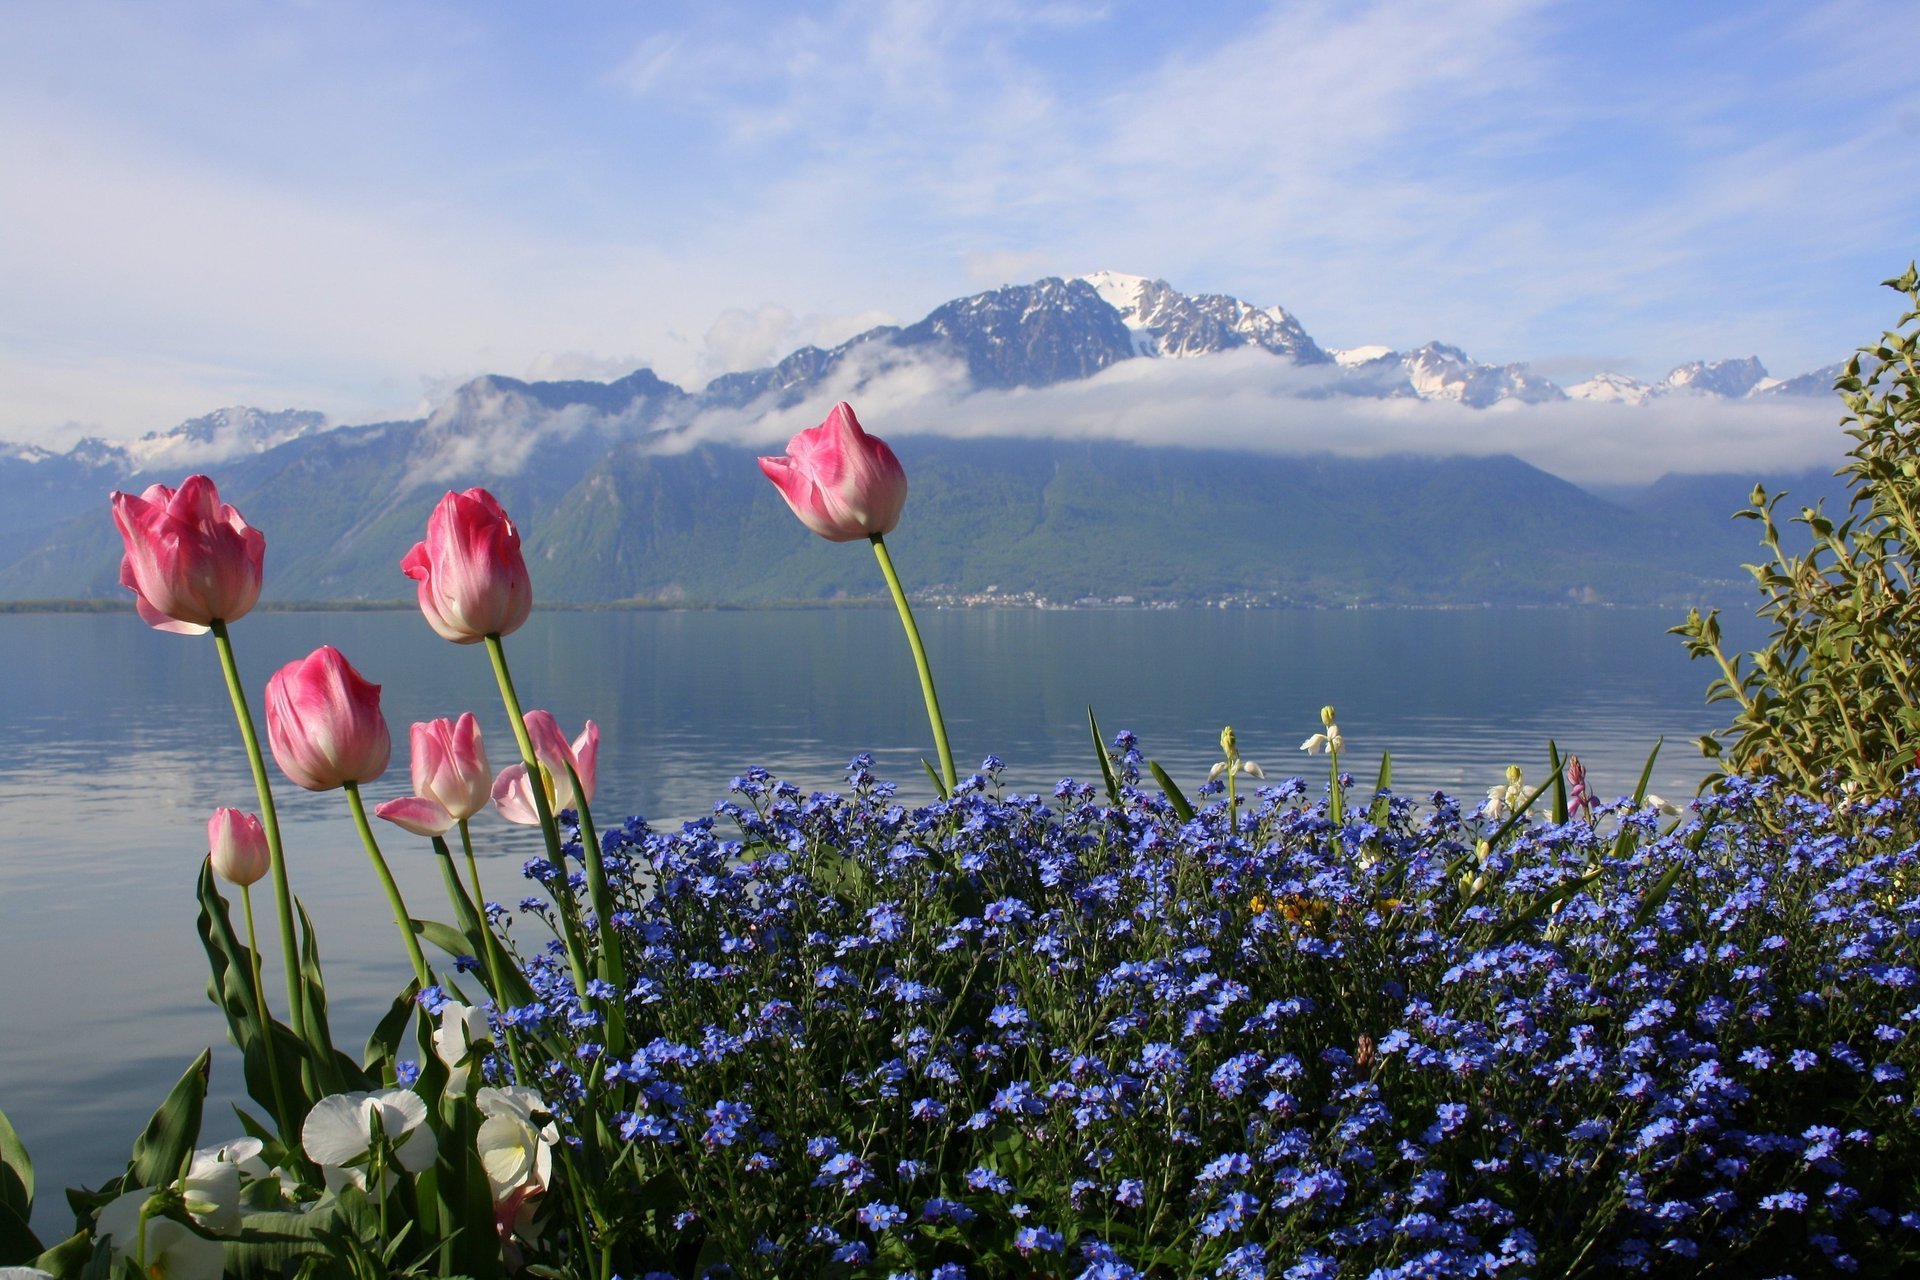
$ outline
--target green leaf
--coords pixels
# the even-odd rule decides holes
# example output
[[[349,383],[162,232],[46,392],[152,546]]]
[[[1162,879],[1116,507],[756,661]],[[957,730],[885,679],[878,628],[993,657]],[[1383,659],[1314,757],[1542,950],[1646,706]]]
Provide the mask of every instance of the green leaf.
[[[938,799],[945,800],[949,798],[949,793],[943,779],[933,766],[922,757],[920,762],[933,785],[935,793]]]
[[[233,1280],[268,1280],[281,1276],[290,1265],[305,1256],[327,1256],[328,1249],[322,1235],[335,1226],[331,1207],[322,1205],[304,1213],[277,1211],[250,1213],[243,1218],[240,1239],[223,1243],[225,1275]]]
[[[136,1187],[157,1188],[169,1185],[177,1180],[198,1138],[211,1065],[211,1049],[202,1051],[175,1085],[134,1144],[130,1174]]]
[[[88,1231],[79,1231],[67,1239],[45,1251],[29,1264],[54,1276],[58,1280],[77,1280],[95,1250]]]
[[[1390,790],[1392,781],[1392,764],[1390,752],[1383,752],[1374,790],[1376,797],[1369,813],[1369,821],[1376,825],[1384,824],[1390,811],[1385,793]]]
[[[28,1265],[44,1251],[42,1244],[32,1231],[26,1215],[18,1212],[9,1205],[0,1203],[0,1267]]]
[[[397,1059],[400,1039],[417,1007],[418,979],[411,979],[370,1034],[363,1059],[363,1066],[372,1073],[384,1063]],[[414,920],[416,928],[422,923]]]
[[[456,958],[471,956],[478,959],[481,955],[478,940],[451,926],[441,922],[416,918],[409,920],[413,930],[425,940]]]
[[[1632,933],[1647,924],[1669,895],[1686,867],[1684,861],[1676,860],[1647,891],[1636,910],[1627,932]]]
[[[35,1188],[34,1173],[31,1158],[4,1112],[0,1110],[0,1206],[10,1209],[23,1219],[30,1217]]]
[[[1096,755],[1110,802],[1117,807],[1121,805],[1119,786],[1101,733],[1091,704],[1088,708],[1088,722]]]
[[[352,1058],[334,1047],[328,1023],[326,995],[316,934],[304,905],[295,900],[301,931],[301,990],[306,1008],[311,1054],[318,1077],[320,1095],[374,1088],[376,1084]]]
[[[1658,738],[1643,767],[1632,798],[1633,805],[1636,810],[1641,806],[1647,793],[1656,759],[1664,742],[1664,736]],[[1633,827],[1623,826],[1616,838],[1613,855],[1617,860],[1630,856],[1637,843],[1637,833]]]
[[[1157,762],[1149,760],[1148,765],[1150,772],[1161,787],[1173,809],[1182,822],[1192,821],[1194,813],[1191,805],[1173,780]]]
[[[1523,909],[1494,934],[1492,940],[1495,945],[1511,940],[1531,921],[1557,904],[1573,897],[1604,874],[1604,870],[1595,870],[1573,880],[1568,881],[1541,895]]]

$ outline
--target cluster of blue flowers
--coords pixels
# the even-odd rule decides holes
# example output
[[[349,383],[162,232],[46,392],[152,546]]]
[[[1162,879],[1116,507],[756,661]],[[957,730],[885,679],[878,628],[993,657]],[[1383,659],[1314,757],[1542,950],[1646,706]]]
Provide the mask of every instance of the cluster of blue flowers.
[[[501,1011],[505,1024],[562,1029],[571,1051],[536,1068],[566,1130],[602,1124],[630,1153],[622,1273],[653,1276],[1078,1277],[1364,1278],[1729,1273],[1757,1276],[1920,1273],[1920,870],[1908,800],[1848,809],[1736,781],[1670,827],[1622,800],[1593,824],[1526,817],[1510,825],[1450,801],[1347,794],[1343,822],[1297,778],[1263,789],[1230,816],[1216,784],[1191,819],[1141,777],[1137,744],[1125,733],[1113,745],[1114,787],[1062,782],[1051,798],[1002,793],[994,759],[946,800],[909,808],[857,757],[844,794],[805,794],[755,769],[712,817],[663,833],[636,819],[603,836],[628,989],[577,995],[557,949],[525,958],[537,1002]],[[607,1008],[622,1003],[631,1052],[606,1050]]]

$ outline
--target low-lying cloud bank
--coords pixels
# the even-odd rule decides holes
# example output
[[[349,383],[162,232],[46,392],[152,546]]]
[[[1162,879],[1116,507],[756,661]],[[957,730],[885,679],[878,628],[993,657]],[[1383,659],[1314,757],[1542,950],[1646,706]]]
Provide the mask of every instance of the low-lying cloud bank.
[[[1578,484],[1639,484],[1673,473],[1775,472],[1838,464],[1848,443],[1838,424],[1845,409],[1837,397],[1782,397],[1727,400],[1705,395],[1669,395],[1638,405],[1570,400],[1475,409],[1447,401],[1353,396],[1332,390],[1340,375],[1330,369],[1294,366],[1260,351],[1227,352],[1194,359],[1126,360],[1084,380],[1033,389],[970,391],[964,365],[943,356],[902,358],[900,351],[880,351],[846,363],[801,405],[781,409],[765,403],[702,413],[654,442],[657,449],[675,452],[709,440],[776,448],[797,431],[816,424],[836,398],[851,401],[869,430],[886,438],[928,434],[952,437],[1051,437],[1291,454],[1324,453],[1361,457],[1406,453],[1479,456],[1509,454]]]

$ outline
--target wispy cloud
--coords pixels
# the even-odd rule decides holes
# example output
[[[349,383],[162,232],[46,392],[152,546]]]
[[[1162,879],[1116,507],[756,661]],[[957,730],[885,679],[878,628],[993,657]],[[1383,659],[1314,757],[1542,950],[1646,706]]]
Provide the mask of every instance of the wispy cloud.
[[[1544,0],[1323,0],[1211,6],[880,0],[811,6],[665,4],[586,17],[444,3],[266,9],[76,0],[15,15],[0,57],[0,366],[12,370],[0,437],[69,440],[79,421],[127,436],[236,400],[308,405],[344,419],[412,410],[421,389],[481,373],[610,372],[632,359],[684,383],[840,338],[877,315],[908,320],[970,288],[1110,267],[1289,307],[1328,346],[1448,340],[1496,363],[1609,351],[1644,376],[1687,359],[1757,354],[1786,375],[1835,359],[1893,318],[1875,284],[1915,253],[1920,87],[1867,31],[1879,13],[1861,0],[1677,7],[1651,0],[1576,7]]]

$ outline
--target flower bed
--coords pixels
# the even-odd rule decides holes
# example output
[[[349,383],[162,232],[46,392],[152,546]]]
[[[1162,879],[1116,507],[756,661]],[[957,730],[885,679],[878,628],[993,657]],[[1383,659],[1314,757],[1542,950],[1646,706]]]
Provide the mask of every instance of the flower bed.
[[[533,607],[517,529],[485,490],[446,494],[402,564],[436,633],[487,653],[519,757],[495,774],[472,713],[412,726],[411,794],[372,810],[436,852],[453,922],[415,917],[390,873],[360,790],[385,775],[392,745],[376,687],[327,645],[276,672],[266,689],[267,743],[281,773],[301,787],[345,793],[413,974],[358,1058],[335,1046],[316,938],[291,889],[266,763],[227,629],[258,599],[265,541],[202,478],[114,498],[140,617],[161,630],[214,636],[261,811],[217,810],[198,889],[211,992],[245,1063],[250,1138],[197,1150],[209,1060],[191,1066],[137,1140],[125,1173],[70,1196],[75,1233],[47,1249],[31,1233],[32,1166],[0,1116],[0,1277],[572,1277],[1173,1278],[1905,1274],[1920,1268],[1919,877],[1912,791],[1873,801],[1735,777],[1686,816],[1643,794],[1599,807],[1578,762],[1550,748],[1548,782],[1529,790],[1516,767],[1472,809],[1438,793],[1419,804],[1345,774],[1333,708],[1302,748],[1329,757],[1325,775],[1271,784],[1228,729],[1197,809],[1124,733],[1049,798],[1003,794],[997,760],[957,776],[925,653],[885,543],[906,498],[899,462],[842,407],[763,465],[803,523],[834,541],[870,540],[912,647],[935,754],[932,803],[908,807],[856,757],[844,794],[808,794],[751,770],[711,817],[660,833],[638,820],[596,831],[597,726],[569,739],[549,712],[522,709],[502,643]],[[512,907],[486,901],[467,826],[486,809],[540,833],[527,875],[541,890]],[[286,993],[276,1015],[255,930],[251,888],[270,879]],[[241,925],[218,881],[240,888]]]

